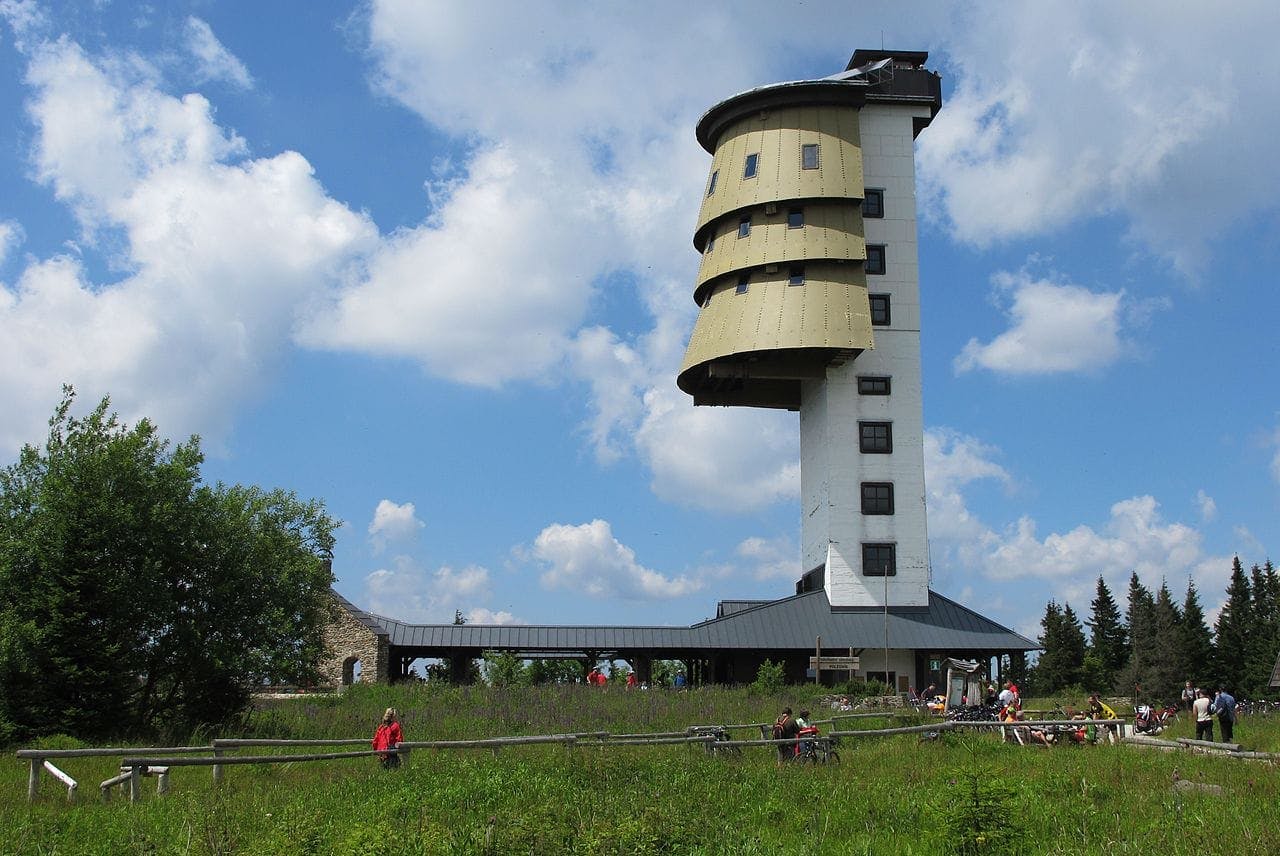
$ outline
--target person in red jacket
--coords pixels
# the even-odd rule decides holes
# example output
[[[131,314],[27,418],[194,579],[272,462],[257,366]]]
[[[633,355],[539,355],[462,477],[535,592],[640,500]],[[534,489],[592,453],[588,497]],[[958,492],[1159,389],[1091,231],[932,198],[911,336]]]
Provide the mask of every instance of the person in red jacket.
[[[403,739],[402,729],[398,719],[397,713],[394,708],[388,708],[385,712],[380,723],[377,727],[372,742],[372,747],[378,754],[384,769],[397,769],[400,765],[400,758],[397,752],[388,750],[395,750],[397,746]]]

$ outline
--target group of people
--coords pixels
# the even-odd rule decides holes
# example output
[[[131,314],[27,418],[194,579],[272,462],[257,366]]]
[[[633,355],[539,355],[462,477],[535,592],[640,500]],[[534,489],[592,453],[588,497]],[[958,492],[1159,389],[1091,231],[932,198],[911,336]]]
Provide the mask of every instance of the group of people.
[[[1202,688],[1194,690],[1194,698],[1190,705],[1195,717],[1197,740],[1213,741],[1213,716],[1217,716],[1220,725],[1222,742],[1232,742],[1237,700],[1224,688],[1220,688],[1215,696],[1207,689]],[[1186,683],[1187,688],[1191,687],[1190,681]]]
[[[772,726],[771,735],[773,740],[795,740],[799,738],[816,738],[819,732],[817,727],[810,722],[810,710],[802,709],[797,715],[793,715],[792,707],[784,707]],[[804,754],[809,749],[805,740],[801,739],[797,743],[782,743],[777,746],[779,764],[795,760]]]

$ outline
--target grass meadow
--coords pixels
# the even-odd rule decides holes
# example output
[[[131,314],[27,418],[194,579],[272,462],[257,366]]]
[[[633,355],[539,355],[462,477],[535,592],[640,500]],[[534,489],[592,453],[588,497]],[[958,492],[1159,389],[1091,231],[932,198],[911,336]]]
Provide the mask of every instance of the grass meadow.
[[[0,772],[0,854],[815,854],[1080,853],[1133,854],[1280,853],[1280,768],[1259,762],[1123,746],[1033,748],[1003,745],[991,734],[947,734],[932,742],[908,736],[843,741],[840,766],[778,768],[771,748],[746,748],[741,758],[714,757],[687,746],[601,748],[532,746],[492,750],[415,751],[401,770],[383,771],[372,758],[265,766],[227,766],[224,786],[215,790],[209,768],[173,768],[170,794],[160,799],[147,779],[142,803],[97,801],[97,783],[116,773],[115,758],[67,759],[63,768],[82,783],[79,803],[67,805],[64,790],[46,774],[37,804],[25,803],[27,765],[11,756]],[[288,699],[263,703],[232,737],[339,738],[368,736],[385,706],[400,708],[407,741],[605,730],[613,733],[676,730],[695,724],[732,724],[771,721],[778,707],[812,704],[812,688],[772,698],[716,687],[685,692],[553,687],[500,689],[421,687],[358,687],[341,697]],[[1280,752],[1280,716],[1241,721],[1236,739],[1250,749]],[[1174,769],[1183,779],[1221,786],[1222,794],[1173,789]],[[1183,720],[1164,736],[1192,736],[1193,726]]]

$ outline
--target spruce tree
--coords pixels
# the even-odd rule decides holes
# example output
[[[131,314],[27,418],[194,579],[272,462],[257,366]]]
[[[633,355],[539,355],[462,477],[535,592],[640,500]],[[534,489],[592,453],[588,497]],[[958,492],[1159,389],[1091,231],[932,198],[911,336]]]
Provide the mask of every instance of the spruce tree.
[[[1251,587],[1238,556],[1233,559],[1231,578],[1227,590],[1227,597],[1215,627],[1215,645],[1217,654],[1215,676],[1217,683],[1228,688],[1235,694],[1239,694],[1247,683],[1248,669],[1246,659],[1250,650],[1250,634],[1253,622]]]
[[[1211,683],[1214,657],[1212,632],[1207,625],[1194,580],[1189,578],[1187,590],[1182,609],[1182,619],[1178,635],[1178,663],[1184,680],[1191,680],[1195,687],[1205,687]]]
[[[1091,616],[1087,624],[1090,630],[1089,658],[1096,663],[1096,674],[1090,676],[1091,682],[1088,689],[1100,689],[1107,691],[1114,687],[1118,675],[1128,660],[1128,632],[1113,596],[1103,577],[1098,577],[1096,595],[1091,604]]]
[[[1257,696],[1268,692],[1271,673],[1277,658],[1277,650],[1280,645],[1280,612],[1277,608],[1277,594],[1273,587],[1276,580],[1276,573],[1269,560],[1264,568],[1254,564],[1251,570],[1251,603],[1252,623],[1249,634],[1249,649],[1246,659],[1246,679],[1240,691],[1251,696]]]
[[[1152,617],[1153,621],[1153,644],[1151,648],[1150,668],[1147,674],[1147,690],[1153,698],[1166,702],[1177,702],[1185,678],[1180,664],[1179,651],[1180,630],[1182,618],[1166,584],[1163,580],[1154,600]]]
[[[1130,578],[1126,619],[1130,645],[1128,662],[1121,672],[1116,691],[1137,696],[1145,693],[1145,686],[1154,656],[1152,650],[1155,643],[1154,630],[1154,599],[1150,592],[1140,581],[1135,571]]]
[[[1068,603],[1064,608],[1061,628],[1064,665],[1067,667],[1064,686],[1075,686],[1080,684],[1087,647],[1082,625],[1077,615]]]
[[[1050,600],[1041,621],[1042,633],[1037,640],[1042,648],[1032,673],[1032,687],[1037,694],[1053,693],[1065,684],[1065,665],[1062,627],[1063,619],[1062,610],[1055,601]]]

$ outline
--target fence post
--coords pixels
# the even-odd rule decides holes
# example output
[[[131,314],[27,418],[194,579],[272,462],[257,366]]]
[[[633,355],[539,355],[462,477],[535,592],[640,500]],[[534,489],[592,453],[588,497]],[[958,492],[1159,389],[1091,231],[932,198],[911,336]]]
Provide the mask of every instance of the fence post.
[[[157,795],[162,796],[167,794],[169,790],[169,771],[166,769],[165,771],[158,774],[157,777]]]
[[[30,759],[30,767],[28,783],[28,801],[31,802],[35,800],[38,794],[40,776],[43,764],[43,759],[34,757]]]
[[[220,786],[223,780],[223,767],[219,764],[214,764],[212,770],[213,782],[215,786]],[[223,751],[215,746],[213,749],[213,756],[220,759],[223,755]]]
[[[137,766],[133,766],[130,771],[129,787],[130,791],[130,803],[137,803],[141,797],[141,768]]]

